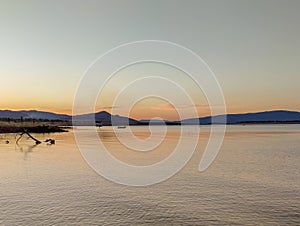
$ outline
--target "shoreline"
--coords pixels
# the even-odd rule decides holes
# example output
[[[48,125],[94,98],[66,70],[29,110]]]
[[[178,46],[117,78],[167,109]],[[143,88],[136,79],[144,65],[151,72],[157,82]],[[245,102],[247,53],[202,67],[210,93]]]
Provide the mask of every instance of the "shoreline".
[[[23,126],[25,127],[19,126],[0,126],[0,134],[7,133],[20,133],[25,131],[29,133],[55,133],[68,132],[68,131],[58,126],[55,126],[43,125],[41,126]]]
[[[19,124],[17,123],[18,124],[8,125],[0,125],[0,134],[9,133],[20,133],[25,131],[31,133],[53,133],[70,132],[66,129],[72,127],[72,125],[68,123],[64,125],[57,125],[53,124],[47,125],[38,125],[32,126]],[[229,123],[225,124],[225,125],[239,125],[243,126],[250,125],[300,125],[300,121],[298,121],[276,122],[247,122]],[[158,123],[156,124],[152,124],[155,126],[159,126],[163,125],[170,126],[182,126],[189,125],[208,126],[213,124],[160,124]],[[137,124],[125,125],[128,126],[149,126],[148,122],[142,124]],[[92,125],[75,125],[78,126],[94,126]],[[113,125],[103,125],[103,127],[107,127],[106,126],[110,127]],[[224,125],[224,124],[214,124],[215,125]]]

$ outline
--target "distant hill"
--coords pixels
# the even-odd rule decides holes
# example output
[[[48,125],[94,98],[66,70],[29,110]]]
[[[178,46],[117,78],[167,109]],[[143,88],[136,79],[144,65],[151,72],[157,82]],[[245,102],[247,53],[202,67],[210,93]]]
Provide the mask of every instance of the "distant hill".
[[[129,125],[127,124],[134,125],[141,124],[139,121],[129,118],[117,115],[112,115],[109,113],[105,111],[101,111],[94,114],[93,113],[74,116],[74,119],[80,123],[77,124],[82,124],[79,122],[83,122],[83,124],[90,124],[89,122],[95,121],[94,120],[94,119],[98,122],[104,125],[109,125],[113,122],[117,125]],[[21,119],[21,118],[26,119],[33,119],[52,120],[72,121],[72,116],[64,114],[58,114],[49,112],[37,111],[36,110],[22,111],[0,110],[0,118]]]
[[[275,111],[270,111],[253,113],[235,114],[228,114],[227,117],[227,124],[246,123],[268,123],[272,122],[276,123],[293,122],[300,122],[300,112],[279,110]],[[195,122],[199,123],[200,124],[211,124],[212,120],[213,119],[215,123],[220,123],[224,121],[224,115],[221,115],[217,116],[213,116],[205,117],[197,119],[187,119],[182,121],[182,124],[195,124]]]
[[[235,114],[227,114],[227,124],[246,123],[269,123],[300,122],[300,112],[278,110],[276,111],[270,111],[253,113]],[[149,123],[149,120],[142,120],[140,121],[122,116],[116,115],[112,115],[105,111],[101,111],[94,114],[93,113],[87,114],[78,115],[74,116],[74,120],[88,123],[95,119],[98,123],[105,125],[110,125],[112,121],[117,125],[144,125]],[[20,119],[21,117],[24,119],[36,119],[57,120],[70,121],[72,120],[72,116],[64,114],[59,114],[48,112],[38,111],[34,110],[24,111],[20,111],[0,110],[0,118]],[[164,121],[156,120],[151,123],[158,124],[176,125],[180,124],[211,124],[213,118],[215,123],[223,122],[225,115],[221,115],[217,116],[213,116],[198,118],[191,119],[187,119],[180,121]]]
[[[141,124],[139,121],[129,118],[122,116],[116,115],[112,115],[109,113],[105,111],[101,111],[94,114],[92,113],[88,114],[78,115],[73,117],[75,121],[81,122],[90,122],[94,120],[95,118],[95,120],[103,125],[111,125],[112,123],[116,125],[136,125]]]
[[[56,120],[71,120],[71,116],[64,114],[59,114],[48,112],[39,111],[33,110],[23,111],[25,110],[20,111],[2,110],[0,110],[0,118],[20,119],[22,118],[25,119],[37,119]]]

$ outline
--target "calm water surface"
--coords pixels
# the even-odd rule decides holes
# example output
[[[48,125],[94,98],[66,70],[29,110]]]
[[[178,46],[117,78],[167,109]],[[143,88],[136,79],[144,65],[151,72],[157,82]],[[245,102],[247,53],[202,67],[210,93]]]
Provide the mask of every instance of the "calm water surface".
[[[15,145],[15,134],[0,134],[0,225],[154,225],[300,225],[300,125],[252,125],[250,126],[229,126],[225,138],[223,145],[214,163],[204,172],[198,172],[198,165],[209,135],[209,127],[201,127],[200,139],[194,155],[187,165],[182,170],[169,180],[158,184],[146,187],[130,187],[116,184],[101,177],[90,168],[83,159],[76,145],[72,129],[69,133],[56,134],[36,135],[38,139],[56,138],[56,145],[49,145],[43,144],[33,147],[33,142],[24,138],[20,141],[19,147]],[[151,164],[163,159],[171,153],[179,135],[180,127],[169,127],[165,141],[155,150],[148,154],[136,152],[123,147],[118,140],[110,127],[103,127],[98,130],[99,136],[113,155],[125,162],[138,165]],[[134,134],[141,139],[147,138],[149,132],[147,127],[133,127]],[[122,130],[118,130],[118,134],[126,138],[128,134],[128,128]],[[82,134],[87,137],[90,132],[89,128],[79,129]],[[194,133],[185,139],[198,139]],[[5,144],[5,140],[9,140],[11,144]]]

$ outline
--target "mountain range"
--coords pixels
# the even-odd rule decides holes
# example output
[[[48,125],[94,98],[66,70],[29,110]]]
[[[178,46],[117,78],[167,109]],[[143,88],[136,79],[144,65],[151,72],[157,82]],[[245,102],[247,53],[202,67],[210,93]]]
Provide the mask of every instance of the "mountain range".
[[[296,122],[300,122],[300,112],[293,111],[279,110],[274,111],[270,111],[253,113],[231,114],[226,115],[227,117],[227,124],[246,123],[275,123]],[[101,111],[94,114],[93,113],[74,116],[75,121],[82,122],[89,122],[94,120],[94,119],[104,125],[110,125],[112,121],[115,124],[120,124],[141,125],[148,124],[150,120],[142,120],[140,121],[122,116],[116,115],[112,115],[105,111]],[[72,115],[62,114],[58,114],[49,112],[37,111],[36,110],[22,111],[0,110],[0,118],[21,119],[34,119],[53,120],[72,121]],[[180,121],[156,121],[155,124],[184,124],[211,124],[212,120],[216,123],[220,123],[224,121],[225,115],[219,115],[217,116],[212,116],[204,117],[193,119],[187,119]]]
[[[41,119],[46,120],[44,119],[51,120],[63,120],[63,121],[67,120],[71,120],[72,117],[70,115],[62,114],[58,114],[50,112],[46,112],[33,110],[24,111],[26,110],[18,111],[4,110],[0,110],[0,118],[21,119],[19,118],[28,119]]]
[[[56,113],[40,111],[32,110],[24,111],[26,110],[18,111],[4,110],[0,110],[0,119],[8,119],[6,118],[15,119],[28,119],[51,120],[69,121],[73,120],[71,115],[63,114],[56,114]],[[109,125],[113,122],[115,124],[126,124],[135,125],[140,124],[139,121],[129,118],[117,115],[112,115],[109,113],[105,111],[101,111],[94,114],[93,113],[87,114],[77,115],[73,117],[74,121],[79,125],[84,125],[95,120],[100,123],[104,125]]]
[[[273,123],[294,122],[300,122],[300,112],[281,110],[277,110],[273,111],[259,112],[253,113],[231,114],[226,115],[227,116],[226,120],[227,124],[248,123]],[[211,124],[212,120],[216,123],[220,123],[224,122],[224,117],[225,115],[219,115],[217,116],[212,116],[204,117],[197,119],[190,119],[182,120],[181,123],[184,124],[195,124],[195,120],[196,120],[196,124]]]

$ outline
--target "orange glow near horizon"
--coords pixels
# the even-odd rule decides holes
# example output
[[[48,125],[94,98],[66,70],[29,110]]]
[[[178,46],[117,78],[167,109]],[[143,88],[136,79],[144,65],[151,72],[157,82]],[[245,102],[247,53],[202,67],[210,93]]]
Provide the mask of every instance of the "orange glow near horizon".
[[[53,94],[53,99],[48,97],[48,98],[41,96],[35,99],[26,95],[20,95],[15,96],[11,95],[0,102],[0,109],[5,110],[12,110],[16,111],[23,110],[34,110],[50,112],[61,114],[65,114],[72,115],[72,98],[68,98],[60,99]],[[183,110],[185,113],[185,118],[189,118],[189,106],[179,105],[175,107],[171,105],[166,101],[153,98],[148,98],[141,101],[134,105],[130,112],[129,117],[139,120],[144,119],[149,119],[159,117],[168,120],[180,120],[179,115],[175,108]],[[268,102],[266,98],[255,99],[255,101],[248,99],[244,100],[235,96],[231,98],[225,92],[225,96],[227,107],[227,113],[230,114],[256,112],[278,110],[300,111],[300,106],[295,106],[293,101],[279,101],[274,98]],[[105,92],[103,95],[104,103],[100,101],[97,106],[94,112],[105,111],[115,114],[126,116],[124,107],[115,108],[112,112],[112,105],[113,99],[116,93],[109,85],[108,87],[109,92]],[[202,97],[201,100],[195,99],[196,107],[199,117],[210,116],[210,109],[207,103]],[[59,101],[55,100],[59,99]]]
[[[37,75],[33,75],[24,81],[16,83],[14,76],[5,77],[1,84],[5,84],[0,91],[0,95],[2,98],[0,102],[0,109],[5,110],[35,110],[72,115],[72,106],[78,80],[75,79],[70,82],[67,77],[63,77],[59,80],[49,79],[50,75],[45,77],[47,84],[45,85],[44,79]],[[175,69],[165,65],[145,63],[126,68],[119,72],[107,83],[102,91],[96,104],[96,108],[95,112],[102,111],[106,111],[110,113],[126,116],[126,103],[122,106],[113,106],[114,100],[119,91],[127,85],[131,81],[146,73],[163,75],[167,78],[181,85],[188,93],[191,97],[196,107],[199,117],[210,116],[210,110],[205,96],[199,88],[183,73]],[[277,110],[283,110],[300,111],[300,105],[295,103],[300,100],[295,96],[288,98],[279,95],[273,95],[274,92],[272,88],[255,90],[255,92],[246,92],[243,87],[229,85],[229,87],[223,84],[223,90],[228,114],[255,112]],[[138,120],[159,117],[168,120],[180,120],[179,115],[175,108],[180,109],[184,112],[184,118],[190,118],[189,110],[192,108],[185,105],[184,101],[178,95],[178,102],[175,107],[165,101],[153,98],[143,100],[137,103],[130,111],[130,117]],[[128,99],[137,95],[140,89],[158,85],[153,83],[139,88],[129,93]],[[57,85],[57,81],[60,81],[61,85]],[[284,95],[289,95],[292,93],[287,93]]]

